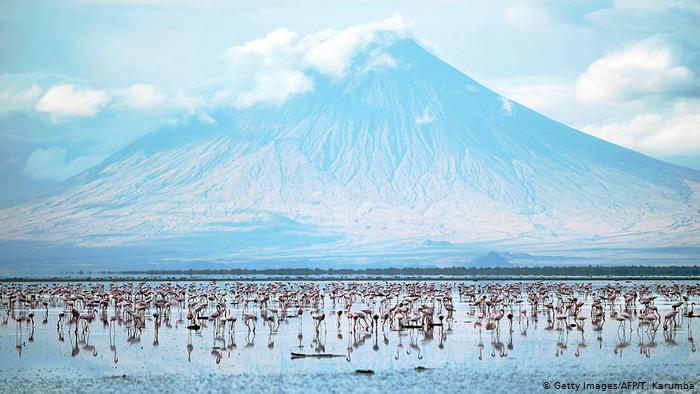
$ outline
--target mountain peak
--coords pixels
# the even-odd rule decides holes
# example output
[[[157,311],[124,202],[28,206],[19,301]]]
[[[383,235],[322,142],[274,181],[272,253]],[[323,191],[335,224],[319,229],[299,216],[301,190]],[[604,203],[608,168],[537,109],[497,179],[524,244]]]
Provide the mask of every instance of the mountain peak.
[[[700,230],[700,172],[664,163],[574,130],[494,93],[441,60],[404,35],[376,30],[359,42],[357,51],[335,57],[351,60],[348,67],[318,63],[305,38],[295,45],[298,62],[307,68],[286,70],[301,78],[313,78],[312,85],[276,103],[253,102],[235,108],[225,107],[210,115],[214,122],[187,122],[144,137],[95,168],[65,183],[55,194],[42,200],[0,211],[2,240],[36,239],[58,245],[73,244],[89,246],[157,245],[165,239],[197,240],[206,246],[208,235],[227,240],[217,249],[200,252],[218,258],[240,256],[249,244],[269,245],[269,256],[313,256],[319,253],[349,253],[348,249],[373,256],[397,245],[430,246],[432,238],[453,246],[499,242],[503,245],[581,244],[628,244],[640,241],[694,243]],[[233,47],[230,55],[237,59],[265,45],[270,43]],[[330,32],[315,42],[327,43]]]
[[[485,255],[477,257],[471,261],[471,266],[476,267],[482,268],[493,267],[508,267],[513,265],[502,256],[494,251],[491,251]]]

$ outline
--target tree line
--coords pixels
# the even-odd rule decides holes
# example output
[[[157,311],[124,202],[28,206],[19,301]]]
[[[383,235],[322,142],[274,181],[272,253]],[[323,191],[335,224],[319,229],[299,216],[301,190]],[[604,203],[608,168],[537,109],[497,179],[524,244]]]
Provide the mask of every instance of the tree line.
[[[381,275],[390,276],[394,275],[425,276],[443,275],[448,276],[580,276],[584,277],[619,276],[641,277],[646,276],[667,276],[671,277],[700,276],[700,266],[563,266],[519,267],[433,267],[373,268],[356,269],[352,268],[278,268],[258,269],[248,268],[214,269],[158,270],[109,272],[111,274],[118,274],[179,275],[263,275],[278,276],[282,275],[299,276],[310,276],[327,275],[332,276],[345,275]]]

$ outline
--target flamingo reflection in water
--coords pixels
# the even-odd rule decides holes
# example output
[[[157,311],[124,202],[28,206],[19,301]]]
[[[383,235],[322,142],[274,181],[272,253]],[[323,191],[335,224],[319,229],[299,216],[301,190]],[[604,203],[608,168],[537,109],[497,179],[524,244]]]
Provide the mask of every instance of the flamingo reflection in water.
[[[642,355],[652,357],[657,331],[663,330],[665,343],[680,347],[674,337],[678,331],[687,330],[687,350],[696,352],[692,322],[696,317],[694,307],[700,293],[700,285],[671,283],[608,284],[524,282],[499,283],[415,282],[345,282],[322,283],[282,282],[192,283],[188,284],[152,283],[42,284],[38,285],[0,284],[0,299],[6,311],[1,325],[7,325],[11,318],[15,323],[16,348],[18,356],[44,331],[41,327],[55,319],[58,340],[62,343],[67,320],[72,357],[82,354],[98,355],[97,345],[91,342],[91,332],[102,327],[109,335],[109,348],[114,363],[118,363],[117,348],[120,339],[131,345],[140,344],[143,331],[152,331],[152,348],[157,348],[166,337],[180,332],[187,336],[188,361],[192,359],[194,338],[202,338],[204,332],[211,329],[211,355],[217,364],[223,360],[222,351],[227,350],[229,357],[235,347],[236,323],[240,319],[247,330],[245,348],[254,347],[258,321],[267,328],[267,348],[275,351],[278,336],[290,326],[297,328],[298,349],[303,352],[305,328],[312,333],[311,347],[316,354],[325,354],[327,346],[335,347],[347,340],[347,361],[366,343],[371,343],[372,353],[378,353],[396,338],[394,358],[414,359],[428,358],[434,349],[440,350],[446,347],[448,335],[471,335],[478,343],[479,358],[483,359],[483,330],[490,332],[491,356],[507,357],[523,347],[517,344],[532,330],[556,337],[556,357],[566,356],[569,332],[573,330],[580,333],[573,356],[579,357],[587,348],[585,333],[589,329],[596,333],[598,348],[603,349],[605,336],[618,336],[613,352],[622,357],[624,350],[631,345],[636,327],[636,341]],[[335,315],[336,336],[327,341],[327,316]],[[459,325],[454,318],[459,315],[470,319],[467,325]],[[546,318],[547,323],[543,329],[537,327],[538,317]],[[35,325],[36,313],[42,313],[40,326]],[[614,325],[605,330],[606,319],[612,320]],[[506,345],[501,340],[502,330],[508,336]],[[313,324],[303,325],[307,313]],[[173,328],[170,316],[178,316]],[[286,324],[296,317],[298,324]],[[514,337],[516,323],[520,334]],[[439,341],[433,342],[433,335],[439,335]],[[408,347],[402,343],[408,335]]]

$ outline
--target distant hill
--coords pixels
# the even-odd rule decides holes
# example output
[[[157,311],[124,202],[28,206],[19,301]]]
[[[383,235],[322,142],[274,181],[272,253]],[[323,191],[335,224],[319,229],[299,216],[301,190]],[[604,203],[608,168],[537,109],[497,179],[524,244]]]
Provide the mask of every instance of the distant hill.
[[[439,241],[428,239],[423,242],[423,246],[434,247],[447,247],[452,246],[452,243],[451,243],[447,241]]]
[[[512,267],[513,265],[509,262],[501,255],[492,251],[487,254],[476,258],[471,261],[470,266],[473,267],[485,268],[488,267]]]

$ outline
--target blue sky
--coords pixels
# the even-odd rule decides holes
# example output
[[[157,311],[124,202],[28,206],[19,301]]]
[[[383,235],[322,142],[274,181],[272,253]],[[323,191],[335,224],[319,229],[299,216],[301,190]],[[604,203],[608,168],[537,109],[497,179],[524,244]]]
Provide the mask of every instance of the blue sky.
[[[194,116],[206,121],[208,111],[231,100],[239,104],[265,98],[259,95],[237,96],[236,89],[246,89],[241,83],[257,64],[241,65],[237,56],[244,46],[279,41],[277,45],[303,45],[304,40],[331,27],[342,32],[355,26],[377,23],[407,31],[442,59],[499,93],[569,125],[605,139],[664,160],[700,169],[700,27],[700,2],[692,1],[455,1],[445,0],[428,3],[420,1],[274,1],[270,2],[149,0],[79,1],[2,1],[0,7],[0,181],[3,185],[0,206],[22,201],[92,166],[144,134]],[[291,95],[309,89],[292,69],[275,74]],[[266,68],[286,64],[286,60],[277,59]],[[282,102],[286,95],[271,98]],[[252,41],[267,36],[268,41]]]

